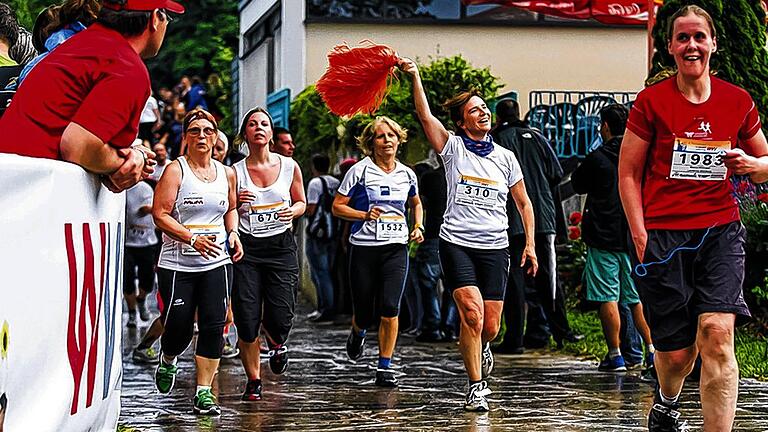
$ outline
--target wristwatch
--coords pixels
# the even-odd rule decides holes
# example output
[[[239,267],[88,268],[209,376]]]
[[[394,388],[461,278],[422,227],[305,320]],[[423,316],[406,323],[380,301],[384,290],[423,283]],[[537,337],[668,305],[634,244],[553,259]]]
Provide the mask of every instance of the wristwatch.
[[[200,236],[197,234],[193,234],[191,237],[190,242],[190,246],[194,247],[194,244],[197,239]]]
[[[425,229],[423,225],[419,224],[415,224],[414,229],[419,229],[422,233],[423,234],[425,233]]]

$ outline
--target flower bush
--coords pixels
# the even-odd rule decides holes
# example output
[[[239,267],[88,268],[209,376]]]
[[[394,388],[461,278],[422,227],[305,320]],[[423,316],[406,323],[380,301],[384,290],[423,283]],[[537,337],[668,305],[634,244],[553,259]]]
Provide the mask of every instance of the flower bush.
[[[745,227],[747,236],[745,266],[744,290],[745,298],[753,314],[758,332],[768,335],[768,184],[755,185],[745,177],[734,177],[732,180],[734,188],[734,198],[738,204],[742,223]]]

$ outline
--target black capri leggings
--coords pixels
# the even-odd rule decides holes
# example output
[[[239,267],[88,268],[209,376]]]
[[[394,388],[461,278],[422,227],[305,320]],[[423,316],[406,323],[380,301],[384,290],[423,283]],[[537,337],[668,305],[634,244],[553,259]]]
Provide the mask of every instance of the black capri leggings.
[[[234,265],[234,285],[232,293],[232,304],[234,319],[239,338],[248,343],[254,342],[259,334],[259,329],[262,324],[266,333],[271,340],[270,345],[285,343],[292,327],[296,298],[295,294],[298,284],[298,268],[297,247],[291,230],[266,238],[259,238],[240,232],[244,253],[243,258]]]
[[[139,288],[148,293],[153,290],[154,280],[154,268],[156,261],[156,245],[144,247],[125,247],[124,264],[124,276],[123,292],[126,294],[133,294],[136,292],[135,281],[138,275]]]
[[[220,359],[224,342],[222,336],[227,311],[229,286],[232,282],[232,264],[227,264],[211,270],[199,272],[184,272],[158,268],[159,291],[165,307],[162,317],[165,329],[161,339],[162,352],[170,356],[178,356],[184,351],[192,340],[194,319],[197,311],[199,332],[195,354],[210,359]]]
[[[366,329],[374,323],[375,314],[377,304],[381,315],[386,318],[397,317],[399,313],[401,299],[404,291],[408,269],[408,257],[406,244],[388,244],[380,246],[363,246],[351,245],[349,256],[350,261],[349,272],[355,325],[362,329]]]

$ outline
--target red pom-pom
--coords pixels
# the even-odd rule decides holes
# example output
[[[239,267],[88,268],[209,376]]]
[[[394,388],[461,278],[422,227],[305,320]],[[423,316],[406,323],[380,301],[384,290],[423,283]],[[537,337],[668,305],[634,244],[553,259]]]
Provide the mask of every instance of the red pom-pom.
[[[376,111],[387,94],[387,87],[399,58],[393,49],[384,45],[379,45],[368,42],[364,46],[352,48],[345,44],[336,46],[328,55],[329,63],[328,71],[316,82],[316,89],[332,113],[341,116],[349,116],[359,113],[369,114]]]

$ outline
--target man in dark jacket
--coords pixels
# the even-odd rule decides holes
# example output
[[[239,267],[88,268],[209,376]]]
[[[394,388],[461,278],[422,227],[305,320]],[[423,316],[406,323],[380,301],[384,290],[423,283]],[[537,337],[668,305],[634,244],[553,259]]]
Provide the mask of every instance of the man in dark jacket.
[[[618,192],[618,161],[620,148],[628,116],[627,107],[616,103],[600,110],[601,128],[600,132],[604,143],[601,147],[589,154],[571,176],[571,183],[576,193],[587,194],[587,198],[582,223],[582,237],[588,248],[584,277],[587,300],[600,303],[599,314],[609,351],[598,370],[615,372],[627,370],[627,366],[620,350],[620,326],[619,303],[631,307],[633,320],[651,354],[653,350],[649,328],[645,320],[637,291],[632,280],[627,238],[628,227]]]
[[[566,315],[563,292],[556,282],[556,271],[555,242],[556,228],[555,205],[552,191],[560,182],[563,172],[553,150],[545,138],[521,121],[517,102],[511,99],[502,99],[496,106],[497,125],[492,132],[493,139],[500,145],[514,152],[523,172],[526,190],[532,202],[535,218],[535,233],[536,253],[539,260],[539,268],[534,280],[537,297],[544,311],[552,335],[559,346],[564,340],[571,341],[579,339],[571,332]],[[503,343],[496,350],[503,353],[521,353],[523,349],[523,331],[525,316],[525,272],[519,266],[511,265],[504,306],[506,331]],[[525,237],[522,222],[513,200],[508,200],[510,258],[512,263],[520,262],[525,244]]]

